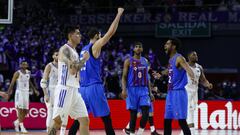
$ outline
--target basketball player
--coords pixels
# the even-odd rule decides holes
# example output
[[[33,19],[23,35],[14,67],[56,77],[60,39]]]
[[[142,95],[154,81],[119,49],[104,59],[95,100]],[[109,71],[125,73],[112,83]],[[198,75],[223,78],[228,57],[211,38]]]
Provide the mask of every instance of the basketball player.
[[[194,81],[196,82],[192,82],[192,81],[188,74],[188,82],[185,88],[187,88],[186,89],[188,96],[188,109],[187,122],[192,134],[194,135],[195,134],[194,129],[194,113],[197,108],[198,100],[198,88],[199,82],[205,87],[209,88],[207,89],[212,89],[213,87],[213,85],[207,80],[203,71],[203,70],[202,66],[197,63],[198,61],[198,57],[196,52],[195,51],[191,51],[188,55],[188,63],[190,66],[190,67],[194,74]]]
[[[130,135],[134,135],[135,133],[135,129],[137,116],[138,108],[140,108],[142,113],[142,117],[140,123],[140,127],[137,133],[137,135],[142,135],[145,127],[148,120],[149,114],[149,108],[151,104],[150,97],[154,97],[153,96],[150,89],[149,76],[148,74],[149,64],[146,58],[142,57],[141,54],[143,51],[142,43],[137,41],[134,45],[134,56],[129,58],[125,60],[122,78],[122,97],[126,100],[127,108],[130,112]]]
[[[151,105],[149,109],[149,119],[148,119],[150,126],[151,135],[162,135],[158,133],[155,128],[154,124],[153,115],[154,115],[153,111],[154,111],[153,107],[153,103],[151,103]],[[126,127],[127,128],[123,129],[124,133],[126,133],[128,135],[130,134],[130,122],[129,122]],[[142,110],[138,108],[138,111],[137,118],[140,118],[142,116],[141,111]]]
[[[106,134],[109,135],[115,135],[115,133],[112,125],[112,121],[110,115],[110,111],[107,100],[106,96],[104,94],[104,88],[102,80],[100,74],[101,69],[100,65],[101,63],[99,58],[101,53],[102,48],[110,39],[115,33],[117,29],[120,19],[124,10],[123,8],[118,8],[118,12],[115,18],[106,34],[105,34],[102,38],[100,33],[97,29],[93,28],[89,30],[88,35],[90,39],[90,43],[82,49],[81,53],[80,54],[80,58],[86,52],[90,52],[90,59],[86,62],[84,67],[82,68],[80,73],[81,77],[80,84],[81,85],[80,92],[82,96],[87,107],[89,113],[93,113],[94,117],[101,117],[102,120],[104,124]],[[77,126],[78,128],[79,124],[76,120],[73,124],[69,131],[69,135],[75,135],[77,131]]]
[[[28,112],[29,108],[29,86],[37,96],[39,96],[39,93],[33,85],[30,79],[31,74],[29,70],[27,70],[28,66],[28,64],[26,61],[22,61],[20,64],[20,69],[14,73],[13,77],[8,90],[7,93],[4,93],[3,97],[8,100],[13,91],[13,89],[16,82],[15,102],[15,107],[17,110],[17,120],[14,121],[15,131],[18,132],[24,133],[28,133],[28,132],[25,127],[24,128],[23,122]],[[20,126],[20,131],[19,129]]]
[[[52,54],[53,61],[47,64],[44,70],[43,78],[41,80],[40,85],[43,90],[44,94],[44,98],[48,112],[47,110],[47,116],[46,123],[47,131],[48,131],[51,124],[50,124],[52,120],[53,109],[54,103],[54,91],[57,84],[58,74],[58,51],[56,51],[58,50],[54,51],[53,56]]]
[[[68,38],[68,42],[61,47],[59,51],[58,64],[58,80],[57,85],[55,90],[55,94],[53,114],[53,124],[52,124],[48,133],[50,135],[55,135],[56,133],[56,129],[60,127],[61,124],[64,128],[60,131],[60,135],[63,135],[65,132],[68,117],[70,114],[70,117],[81,122],[81,124],[79,128],[80,130],[80,134],[83,135],[89,135],[89,120],[87,110],[84,102],[81,96],[78,92],[79,87],[79,73],[80,69],[89,58],[89,55],[86,51],[83,55],[83,56],[82,60],[79,60],[79,56],[75,48],[79,45],[81,39],[81,35],[78,27],[69,27],[68,32],[67,30]]]
[[[179,39],[175,38],[171,38],[165,43],[164,47],[166,54],[170,57],[169,61],[168,72],[169,79],[168,84],[168,94],[166,98],[164,125],[164,135],[171,135],[172,131],[172,119],[174,119],[178,120],[179,124],[183,131],[184,135],[191,135],[191,133],[186,121],[187,115],[187,108],[188,104],[187,93],[185,87],[187,83],[187,76],[186,71],[189,75],[190,80],[194,80],[194,74],[190,67],[183,56],[177,52],[180,48],[181,42]]]

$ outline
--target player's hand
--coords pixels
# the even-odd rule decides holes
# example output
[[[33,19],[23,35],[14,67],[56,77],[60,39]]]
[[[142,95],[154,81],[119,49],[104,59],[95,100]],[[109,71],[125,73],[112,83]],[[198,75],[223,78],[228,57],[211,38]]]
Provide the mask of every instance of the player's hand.
[[[154,79],[160,79],[161,75],[162,74],[155,72],[157,71],[153,71],[152,76],[153,74]]]
[[[89,51],[85,51],[83,54],[83,60],[86,61],[90,58],[90,56],[88,52]]]
[[[152,102],[155,101],[155,98],[153,94],[151,92],[149,95]]]
[[[5,92],[0,91],[0,96],[7,100],[9,100],[10,96]]]
[[[118,10],[118,14],[122,14],[124,12],[124,8],[119,7]]]
[[[152,88],[152,92],[153,91],[157,93],[158,91],[158,86],[157,88],[156,86]]]
[[[121,97],[125,100],[127,97],[128,96],[126,90],[122,90]]]
[[[44,95],[44,99],[47,104],[49,101],[49,96],[48,95]]]
[[[207,87],[208,89],[212,89],[213,88],[213,84],[211,83],[209,83]]]
[[[38,97],[40,95],[39,91],[35,89],[34,92]]]

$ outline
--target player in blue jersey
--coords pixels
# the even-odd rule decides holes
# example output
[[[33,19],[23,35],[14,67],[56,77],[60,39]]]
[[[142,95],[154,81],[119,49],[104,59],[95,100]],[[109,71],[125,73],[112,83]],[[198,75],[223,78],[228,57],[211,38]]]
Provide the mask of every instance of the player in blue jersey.
[[[90,56],[89,60],[85,63],[85,66],[81,68],[80,77],[80,92],[86,105],[88,112],[93,114],[96,117],[100,117],[103,121],[105,128],[106,134],[109,135],[115,135],[110,115],[110,111],[107,100],[106,96],[104,94],[104,88],[102,80],[100,74],[101,69],[100,64],[100,56],[102,48],[110,39],[115,33],[117,29],[119,22],[124,10],[123,8],[118,8],[118,12],[115,18],[106,34],[102,37],[98,29],[93,28],[89,30],[88,35],[90,39],[90,43],[82,49],[81,53],[80,54],[80,58],[85,52],[89,52]],[[77,128],[79,124],[76,120],[70,129],[69,132],[70,135],[75,135],[77,131]]]
[[[184,135],[191,135],[191,133],[188,126],[186,121],[187,117],[188,96],[186,91],[185,86],[187,83],[187,76],[186,71],[193,82],[194,82],[194,74],[190,67],[183,56],[177,52],[179,49],[181,45],[181,41],[179,39],[175,38],[171,38],[165,43],[164,47],[166,54],[170,57],[169,61],[168,70],[169,81],[168,82],[168,94],[166,98],[165,112],[164,121],[164,135],[171,135],[172,131],[172,119],[174,119],[178,120],[179,124],[183,131]]]
[[[148,120],[149,114],[149,108],[151,104],[151,101],[150,96],[153,97],[151,92],[150,89],[149,76],[148,74],[149,64],[146,58],[140,56],[143,50],[141,42],[136,42],[134,45],[134,56],[129,58],[125,60],[124,65],[122,80],[122,97],[126,100],[127,108],[130,112],[130,135],[134,135],[135,133],[135,129],[137,116],[138,108],[141,108],[142,116],[142,118],[140,122],[140,127],[137,133],[138,135],[142,135],[145,127]]]

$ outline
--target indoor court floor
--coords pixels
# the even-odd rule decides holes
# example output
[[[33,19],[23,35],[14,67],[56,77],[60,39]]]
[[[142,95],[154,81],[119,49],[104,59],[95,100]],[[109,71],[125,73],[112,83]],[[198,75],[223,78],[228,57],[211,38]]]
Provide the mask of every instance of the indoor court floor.
[[[196,135],[240,135],[240,130],[195,130],[198,132],[194,134]],[[43,130],[27,130],[30,132],[26,135],[46,135],[47,133]],[[12,130],[2,130],[0,134],[1,135],[25,135],[27,134],[22,134],[16,133]],[[105,134],[104,130],[91,130],[90,133],[92,135],[105,135]],[[121,131],[123,130],[116,130],[116,135],[126,135]],[[180,134],[180,130],[174,130],[172,133],[172,135],[178,135]],[[150,135],[150,131],[148,130],[146,130],[143,135]],[[158,130],[159,133],[163,133],[163,131],[162,130]],[[66,134],[67,135],[67,131]],[[59,135],[59,132],[58,133]]]

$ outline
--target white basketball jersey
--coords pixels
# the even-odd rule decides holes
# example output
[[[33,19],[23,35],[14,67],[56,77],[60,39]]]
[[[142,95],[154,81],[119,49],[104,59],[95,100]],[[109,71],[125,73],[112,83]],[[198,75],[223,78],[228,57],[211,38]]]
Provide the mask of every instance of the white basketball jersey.
[[[50,63],[51,69],[49,75],[49,88],[53,88],[57,85],[58,79],[58,68],[52,63]]]
[[[30,71],[28,70],[26,70],[26,73],[23,73],[19,70],[18,69],[19,76],[16,83],[17,85],[17,90],[25,91],[29,91],[29,85],[30,75]]]
[[[67,66],[63,61],[62,63],[59,59],[58,64],[58,85],[68,86],[78,88],[80,87],[79,82],[79,72],[75,73],[77,74],[71,75]],[[65,44],[64,46],[68,47],[70,51],[70,53],[71,57],[70,55],[72,61],[79,61],[79,56],[75,49],[71,48],[69,45]]]
[[[190,67],[192,70],[194,74],[194,79],[196,83],[193,83],[188,74],[187,73],[188,82],[185,88],[189,91],[197,91],[198,90],[199,80],[201,74],[201,70],[200,65],[196,63],[195,66],[196,67],[191,67],[190,65]]]

